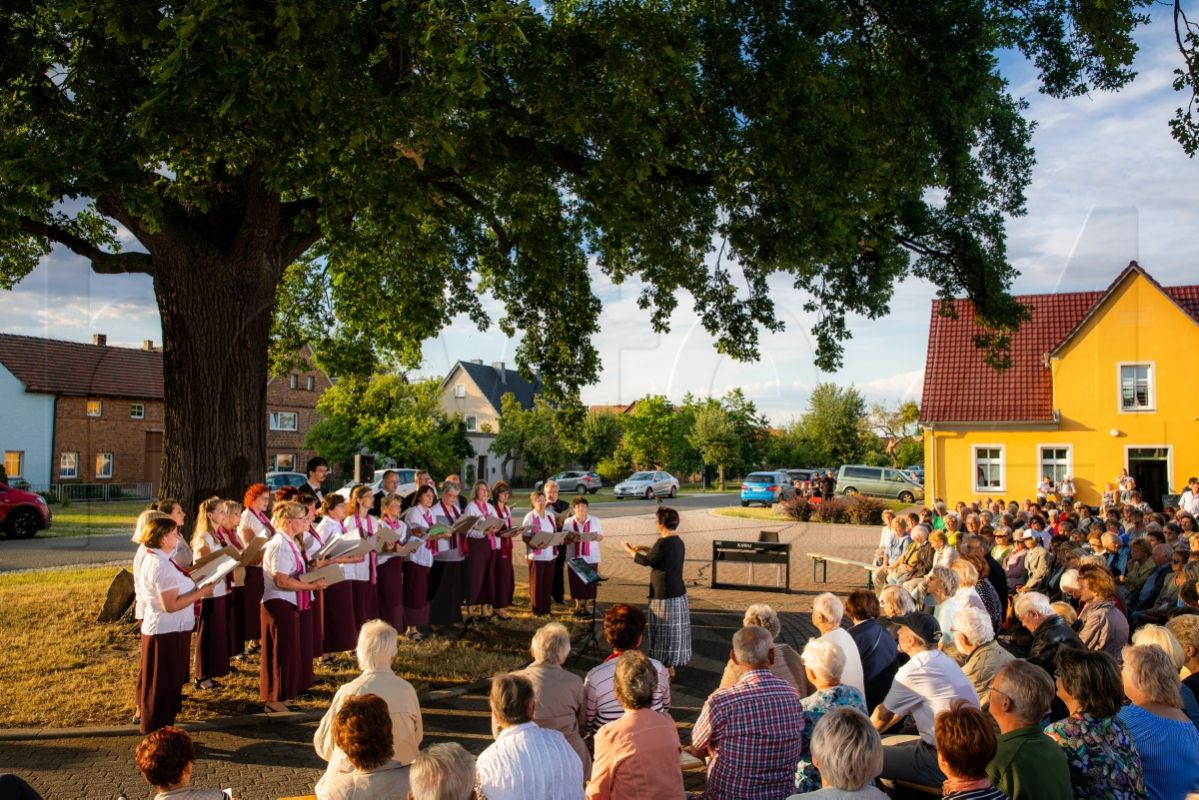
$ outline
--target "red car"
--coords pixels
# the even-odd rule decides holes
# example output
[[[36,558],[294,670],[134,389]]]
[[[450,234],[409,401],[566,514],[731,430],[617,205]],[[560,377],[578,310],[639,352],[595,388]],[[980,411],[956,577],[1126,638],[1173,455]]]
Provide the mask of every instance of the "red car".
[[[24,539],[33,537],[39,530],[51,528],[52,514],[44,498],[39,494],[10,487],[0,483],[0,527],[8,538]]]

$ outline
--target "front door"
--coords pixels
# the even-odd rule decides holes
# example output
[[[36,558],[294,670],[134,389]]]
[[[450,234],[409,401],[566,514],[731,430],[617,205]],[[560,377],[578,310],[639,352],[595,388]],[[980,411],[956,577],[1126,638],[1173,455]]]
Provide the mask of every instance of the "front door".
[[[485,455],[479,455],[478,458],[477,473],[478,477],[477,480],[488,482],[488,457]]]
[[[1135,482],[1136,488],[1141,494],[1142,500],[1158,511],[1163,510],[1162,497],[1170,491],[1168,482],[1169,452],[1167,448],[1135,448],[1128,449],[1128,472]]]

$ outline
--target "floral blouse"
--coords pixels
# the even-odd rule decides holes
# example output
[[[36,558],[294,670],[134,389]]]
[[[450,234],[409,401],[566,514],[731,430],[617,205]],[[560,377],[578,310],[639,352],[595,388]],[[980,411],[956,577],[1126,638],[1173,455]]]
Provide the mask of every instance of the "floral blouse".
[[[1141,758],[1127,726],[1115,716],[1098,718],[1084,712],[1080,712],[1045,727],[1045,733],[1062,747],[1068,762],[1074,795],[1077,800],[1140,800],[1146,797]]]
[[[862,694],[854,687],[843,684],[817,691],[802,699],[804,722],[802,736],[802,756],[797,765],[795,781],[795,793],[815,792],[823,786],[819,773],[812,763],[810,745],[813,730],[816,724],[826,713],[835,708],[845,706],[856,708],[864,714],[868,714]]]

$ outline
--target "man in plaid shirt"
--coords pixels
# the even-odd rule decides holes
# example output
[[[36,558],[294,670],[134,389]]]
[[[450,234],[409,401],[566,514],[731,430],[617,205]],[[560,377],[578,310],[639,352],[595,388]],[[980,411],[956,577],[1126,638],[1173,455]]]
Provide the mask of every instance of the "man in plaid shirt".
[[[772,635],[762,627],[748,626],[734,634],[731,658],[743,673],[735,685],[715,692],[708,698],[693,730],[691,751],[698,757],[711,756],[704,800],[777,800],[790,794],[794,784],[795,767],[802,753],[803,709],[797,692],[789,683],[773,675],[770,668],[774,659]]]

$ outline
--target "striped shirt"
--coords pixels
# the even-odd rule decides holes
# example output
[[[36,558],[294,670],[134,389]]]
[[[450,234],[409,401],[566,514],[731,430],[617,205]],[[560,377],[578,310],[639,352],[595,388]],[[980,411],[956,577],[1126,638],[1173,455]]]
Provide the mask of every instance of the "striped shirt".
[[[614,690],[614,679],[617,663],[616,653],[604,662],[590,670],[584,681],[586,715],[582,733],[585,737],[592,736],[603,725],[623,717],[625,710],[616,698]],[[671,699],[669,675],[664,665],[655,659],[649,658],[658,675],[658,687],[655,691],[652,707],[654,711],[669,712]]]
[[[985,788],[964,790],[946,793],[943,796],[943,800],[1008,800],[1007,795],[993,786],[989,786]]]

